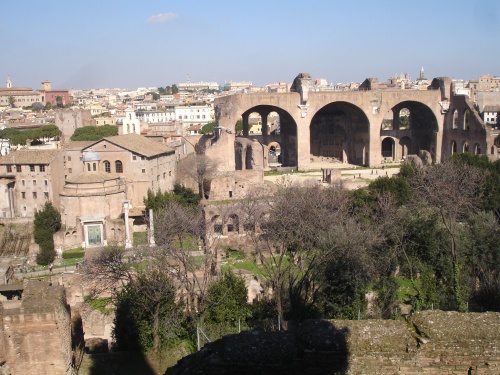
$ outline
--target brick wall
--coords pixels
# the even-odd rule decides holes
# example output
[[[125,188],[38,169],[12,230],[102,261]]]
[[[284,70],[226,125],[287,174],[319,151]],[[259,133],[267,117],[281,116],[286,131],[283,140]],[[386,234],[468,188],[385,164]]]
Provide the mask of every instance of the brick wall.
[[[433,374],[464,375],[500,375],[500,313],[464,314],[453,312],[428,311],[415,314],[407,320],[308,321],[285,332],[244,332],[238,335],[227,336],[206,346],[203,350],[183,359],[175,366],[167,370],[166,375],[231,373],[250,374],[254,373],[275,375],[284,374],[410,375]]]

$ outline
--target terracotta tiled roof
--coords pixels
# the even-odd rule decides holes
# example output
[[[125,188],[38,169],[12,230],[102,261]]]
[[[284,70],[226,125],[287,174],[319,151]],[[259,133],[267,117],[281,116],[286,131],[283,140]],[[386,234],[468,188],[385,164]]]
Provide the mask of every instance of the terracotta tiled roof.
[[[96,144],[105,140],[111,143],[128,150],[143,156],[150,157],[158,155],[165,154],[173,153],[176,151],[174,149],[163,144],[144,137],[138,134],[132,133],[133,134],[128,134],[108,137],[93,144]]]
[[[484,108],[483,112],[499,112],[500,110],[500,105],[485,105]]]
[[[15,151],[5,156],[0,157],[0,165],[15,164],[50,164],[60,151],[58,150],[18,150],[20,151]]]
[[[95,141],[70,141],[68,142],[63,143],[65,144],[61,144],[62,149],[67,150],[81,150],[95,143]]]

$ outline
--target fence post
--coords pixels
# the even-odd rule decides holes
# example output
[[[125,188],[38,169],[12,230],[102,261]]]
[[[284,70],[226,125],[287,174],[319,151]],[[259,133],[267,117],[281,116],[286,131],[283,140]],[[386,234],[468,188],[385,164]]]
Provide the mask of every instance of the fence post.
[[[198,352],[200,349],[200,339],[199,330],[199,326],[197,323],[197,342]]]

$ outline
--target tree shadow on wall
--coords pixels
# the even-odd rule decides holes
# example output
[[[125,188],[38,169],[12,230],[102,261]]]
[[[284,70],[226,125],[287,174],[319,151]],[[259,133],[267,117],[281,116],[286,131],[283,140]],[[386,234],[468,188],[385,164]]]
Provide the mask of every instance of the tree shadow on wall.
[[[311,374],[346,375],[349,368],[347,338],[349,332],[347,328],[337,329],[331,322],[320,320],[310,320],[286,331],[277,332],[247,331],[238,334],[226,336],[214,342],[208,344],[201,350],[180,360],[176,365],[168,369],[165,375],[183,375],[207,373],[278,375],[303,374]]]
[[[86,342],[86,347],[89,372],[88,375],[133,375],[137,374],[146,375],[156,375],[157,373],[141,350],[140,339],[140,330],[137,323],[129,313],[127,304],[119,304],[116,310],[115,329],[120,337],[120,346],[114,347],[109,352],[107,342],[104,347],[101,345],[93,346]]]

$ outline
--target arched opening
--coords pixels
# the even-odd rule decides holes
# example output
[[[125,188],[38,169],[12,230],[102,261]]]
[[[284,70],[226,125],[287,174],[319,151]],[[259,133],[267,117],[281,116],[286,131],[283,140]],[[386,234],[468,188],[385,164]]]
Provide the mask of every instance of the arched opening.
[[[457,129],[458,127],[458,111],[456,110],[454,110],[453,114],[452,127],[453,129]]]
[[[123,165],[121,161],[120,160],[116,160],[115,163],[115,172],[118,173],[123,173]]]
[[[474,154],[476,155],[480,155],[481,153],[481,148],[479,144],[475,144],[474,149]]]
[[[252,161],[253,157],[252,153],[252,149],[251,147],[247,147],[246,149],[245,156],[245,168],[248,170],[253,169],[253,165]]]
[[[310,129],[310,149],[312,162],[339,162],[364,165],[366,161],[366,150],[369,139],[369,122],[366,116],[362,110],[354,105],[346,102],[333,102],[323,107],[316,113],[312,119]]]
[[[464,142],[463,146],[462,150],[463,148],[463,152],[469,152],[469,146],[467,142]]]
[[[212,217],[211,221],[213,228],[213,233],[216,234],[222,235],[223,233],[223,226],[221,217],[218,215],[216,215]]]
[[[451,146],[451,155],[455,154],[456,152],[457,154],[457,145],[455,141],[452,141]]]
[[[111,163],[107,160],[103,162],[104,170],[107,173],[111,173]]]
[[[298,158],[297,126],[291,115],[283,109],[277,107],[265,105],[260,105],[249,109],[242,114],[243,136],[247,136],[257,140],[264,145],[268,145],[273,142],[277,142],[281,145],[280,152],[282,166],[287,166],[292,167],[297,166]],[[255,129],[253,134],[249,134],[251,129]],[[252,122],[258,124],[252,126]]]
[[[436,134],[438,131],[438,125],[436,117],[429,107],[419,102],[413,101],[406,101],[398,104],[391,109],[383,120],[380,133],[381,139],[388,137],[392,138],[400,147],[394,148],[393,155],[394,160],[400,160],[411,154],[417,154],[422,150],[429,151],[435,160],[436,138]],[[393,113],[393,130],[387,129],[389,113]],[[386,153],[389,149],[387,144]]]
[[[227,225],[227,229],[228,233],[239,233],[239,219],[237,215],[235,214],[231,215],[230,216]]]
[[[268,162],[271,163],[279,163],[280,161],[281,147],[278,142],[270,142],[268,146]]]
[[[384,118],[382,122],[382,131],[385,131],[394,130],[394,126],[393,115],[394,117],[392,110],[389,110],[384,117]]]
[[[470,128],[471,119],[470,112],[467,108],[464,112],[463,125],[463,129],[465,130],[469,130]]]
[[[253,135],[261,135],[262,133],[262,120],[261,115],[257,112],[252,112],[248,117],[248,128],[246,132],[245,131],[245,126],[243,126],[244,130],[244,134]]]
[[[393,160],[394,158],[394,148],[395,144],[393,139],[389,137],[383,139],[381,147],[382,151],[382,156],[383,158]]]
[[[399,110],[398,121],[398,129],[401,130],[406,130],[410,129],[411,124],[410,117],[411,111],[407,108],[403,108]]]
[[[491,146],[490,152],[492,156],[493,155],[495,154],[495,146]]]

